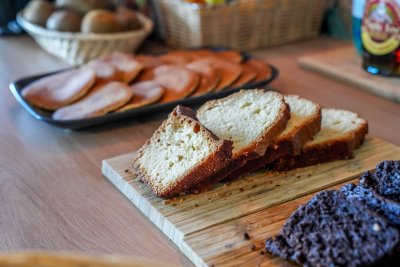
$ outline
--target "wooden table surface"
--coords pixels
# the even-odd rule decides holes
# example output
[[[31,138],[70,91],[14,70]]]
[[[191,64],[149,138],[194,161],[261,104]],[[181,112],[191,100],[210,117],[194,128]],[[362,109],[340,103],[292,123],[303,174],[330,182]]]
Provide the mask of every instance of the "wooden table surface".
[[[93,254],[118,254],[148,258],[170,264],[190,266],[190,262],[121,194],[101,175],[101,160],[132,151],[140,147],[159,125],[166,114],[161,114],[145,120],[134,120],[78,132],[73,132],[56,128],[36,120],[18,105],[8,88],[8,83],[25,76],[43,73],[67,67],[64,63],[44,52],[28,37],[0,37],[0,220],[0,252],[35,250],[75,251]],[[348,43],[324,38],[254,52],[254,54],[274,64],[280,71],[280,77],[270,85],[281,92],[298,94],[318,102],[324,106],[344,108],[358,113],[369,121],[371,135],[399,145],[400,119],[400,105],[310,72],[299,69],[296,61],[298,57],[313,53],[350,45]]]

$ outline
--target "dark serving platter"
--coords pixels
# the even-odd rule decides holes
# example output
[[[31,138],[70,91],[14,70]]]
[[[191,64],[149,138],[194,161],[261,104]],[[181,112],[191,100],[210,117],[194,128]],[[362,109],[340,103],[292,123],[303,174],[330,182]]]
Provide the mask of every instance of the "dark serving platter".
[[[21,94],[21,90],[30,83],[43,77],[56,73],[60,71],[22,78],[10,84],[10,90],[19,103],[33,116],[37,119],[48,123],[55,126],[72,130],[76,130],[102,124],[110,123],[124,120],[144,118],[145,116],[170,111],[178,105],[193,106],[201,104],[212,99],[222,98],[240,90],[240,89],[263,88],[276,78],[279,72],[274,66],[270,65],[272,73],[268,79],[257,82],[251,83],[240,88],[230,88],[217,92],[213,92],[203,95],[194,97],[190,97],[171,102],[159,104],[156,103],[151,105],[116,113],[111,113],[101,116],[90,118],[75,120],[54,120],[52,117],[52,112],[46,111],[35,107],[26,102]],[[245,60],[250,59],[250,55],[243,53]],[[212,48],[217,51],[226,50],[219,48]]]

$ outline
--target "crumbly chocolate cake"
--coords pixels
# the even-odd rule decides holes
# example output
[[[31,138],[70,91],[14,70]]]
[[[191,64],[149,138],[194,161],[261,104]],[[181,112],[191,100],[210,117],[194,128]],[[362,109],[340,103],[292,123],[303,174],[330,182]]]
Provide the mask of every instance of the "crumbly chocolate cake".
[[[387,264],[387,260],[394,254],[398,255],[398,246],[400,238],[399,231],[385,219],[367,208],[359,202],[346,198],[337,191],[322,191],[315,196],[307,204],[300,207],[289,219],[276,237],[267,239],[266,244],[267,250],[285,259],[294,261],[304,266],[368,266],[376,264]]]
[[[375,173],[372,174],[367,172],[361,178],[359,182],[362,186],[369,188],[373,190],[378,194],[393,201],[400,202],[400,161],[392,161],[388,160],[384,161],[377,165]]]
[[[400,161],[384,161],[377,165],[375,173],[365,172],[361,177],[358,185],[350,184],[343,186],[340,190],[340,192],[350,199],[354,199],[362,203],[375,212],[387,218],[390,222],[398,227],[400,226]]]
[[[398,203],[382,196],[381,196],[375,192],[371,188],[362,186],[361,184],[357,185],[351,184],[347,184],[340,189],[340,193],[341,193],[347,198],[352,200],[356,200],[360,202],[368,208],[377,213],[383,216],[393,224],[400,228],[400,203]]]

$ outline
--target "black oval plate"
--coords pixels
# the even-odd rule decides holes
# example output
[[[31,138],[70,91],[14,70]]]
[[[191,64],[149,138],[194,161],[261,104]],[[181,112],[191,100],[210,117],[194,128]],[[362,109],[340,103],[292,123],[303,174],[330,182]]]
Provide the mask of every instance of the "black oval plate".
[[[46,111],[35,107],[26,102],[21,94],[21,90],[30,83],[43,77],[56,73],[60,71],[22,78],[10,84],[10,90],[19,103],[33,116],[37,119],[48,123],[55,126],[72,130],[76,130],[93,126],[136,118],[144,118],[145,116],[164,112],[170,111],[178,105],[191,106],[201,104],[212,99],[222,98],[240,90],[240,89],[263,88],[276,78],[279,72],[274,66],[270,65],[272,71],[271,78],[250,84],[240,88],[231,88],[216,92],[194,97],[190,97],[171,102],[160,104],[155,104],[121,112],[111,113],[97,117],[75,120],[54,120],[52,117],[52,112]],[[247,54],[243,53],[246,60],[252,57]],[[226,50],[220,48],[213,50]]]

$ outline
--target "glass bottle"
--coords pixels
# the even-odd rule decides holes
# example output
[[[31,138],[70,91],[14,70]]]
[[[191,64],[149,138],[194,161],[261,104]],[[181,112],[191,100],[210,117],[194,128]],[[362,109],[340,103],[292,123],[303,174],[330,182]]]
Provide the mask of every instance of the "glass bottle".
[[[370,73],[388,76],[393,76],[400,75],[400,0],[368,0],[366,4],[361,31],[361,37],[363,49],[363,68]]]
[[[352,5],[352,31],[353,41],[356,48],[360,55],[362,53],[361,30],[362,21],[366,0],[353,0]]]

